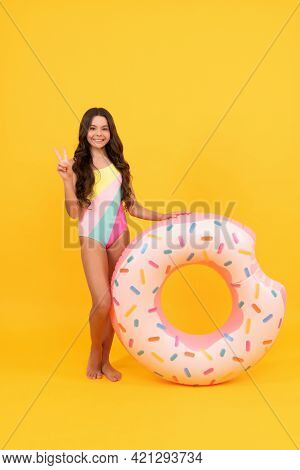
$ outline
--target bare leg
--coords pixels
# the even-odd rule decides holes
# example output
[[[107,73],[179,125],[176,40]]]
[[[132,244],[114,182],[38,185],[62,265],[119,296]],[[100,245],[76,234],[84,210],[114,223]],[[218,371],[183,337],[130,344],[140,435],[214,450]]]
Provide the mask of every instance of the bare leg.
[[[109,281],[109,268],[106,250],[101,244],[94,240],[89,238],[80,236],[81,250],[81,254],[84,270],[86,276],[92,299],[92,306],[89,317],[91,342],[91,348],[87,368],[87,376],[92,379],[102,378],[103,374],[101,370],[102,356],[103,349],[102,345],[104,338],[105,326],[111,303],[111,297]]]
[[[103,348],[102,361],[101,369],[104,374],[109,380],[115,381],[121,379],[121,373],[114,368],[112,366],[109,361],[109,356],[113,340],[114,334],[114,330],[111,323],[110,315],[108,315],[105,327],[104,334],[104,340],[102,344]],[[109,280],[110,282],[116,264],[121,254],[128,244],[130,240],[129,230],[125,230],[121,235],[107,250],[108,261],[109,267]]]

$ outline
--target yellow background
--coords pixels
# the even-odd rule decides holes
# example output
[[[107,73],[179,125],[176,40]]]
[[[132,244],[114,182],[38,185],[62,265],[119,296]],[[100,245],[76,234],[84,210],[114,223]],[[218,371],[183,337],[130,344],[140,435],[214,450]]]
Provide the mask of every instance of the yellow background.
[[[1,209],[1,363],[1,446],[7,449],[293,449],[300,443],[299,416],[299,149],[299,64],[300,8],[295,12],[297,1],[132,1],[79,1],[23,2],[19,1],[2,1],[0,18],[1,36]],[[282,328],[274,346],[256,366],[233,381],[214,387],[191,387],[165,382],[144,368],[128,354],[115,336],[110,361],[124,374],[121,382],[91,381],[85,377],[90,341],[88,320],[90,296],[81,263],[76,225],[65,216],[63,184],[56,170],[57,159],[52,147],[66,146],[70,159],[77,145],[79,123],[85,110],[95,106],[107,108],[112,114],[124,147],[124,155],[131,167],[135,191],[141,203],[149,201],[180,201],[187,206],[196,200],[206,201],[212,213],[218,200],[223,214],[231,200],[235,202],[230,217],[250,227],[257,235],[256,255],[265,274],[284,284],[287,290],[287,309]],[[203,302],[210,306],[216,319],[224,321],[228,312],[227,295],[221,280],[197,266],[185,274]],[[185,316],[193,319],[185,326],[199,333],[208,328],[203,311],[198,318],[192,292],[184,286],[182,290],[186,305]],[[166,287],[165,300],[174,323],[185,327],[178,291]],[[130,218],[132,237],[153,222]],[[180,289],[180,277],[169,280]],[[197,283],[197,271],[203,280]],[[180,185],[174,190],[189,168]]]

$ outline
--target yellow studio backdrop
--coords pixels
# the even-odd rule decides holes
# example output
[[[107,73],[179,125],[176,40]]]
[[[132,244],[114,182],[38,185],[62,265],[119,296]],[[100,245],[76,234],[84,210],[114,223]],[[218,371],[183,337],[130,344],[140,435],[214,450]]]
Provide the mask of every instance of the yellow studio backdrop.
[[[300,193],[299,176],[299,69],[300,9],[296,0],[266,1],[134,1],[86,2],[80,1],[22,2],[18,0],[1,2],[1,202],[1,359],[1,442],[4,449],[293,449],[299,446],[299,208]],[[77,145],[79,124],[83,114],[89,107],[105,107],[113,114],[133,176],[133,186],[140,202],[155,201],[176,201],[189,207],[194,201],[205,201],[210,211],[224,214],[231,204],[230,217],[250,227],[257,234],[256,254],[263,272],[286,286],[287,307],[281,331],[275,343],[259,363],[233,381],[210,387],[191,387],[169,383],[152,374],[130,356],[115,336],[110,361],[123,375],[117,384],[106,380],[88,380],[85,375],[90,343],[88,318],[91,301],[81,262],[76,225],[67,215],[64,206],[63,184],[56,170],[57,159],[52,147],[67,148],[70,159]],[[175,274],[165,289],[163,298],[168,318],[189,332],[205,333],[211,328],[204,311]],[[192,266],[184,273],[203,302],[212,311],[215,321],[223,323],[229,314],[228,291],[217,275],[200,266]],[[127,215],[132,238],[154,222],[137,219]],[[166,205],[157,211],[168,211]]]

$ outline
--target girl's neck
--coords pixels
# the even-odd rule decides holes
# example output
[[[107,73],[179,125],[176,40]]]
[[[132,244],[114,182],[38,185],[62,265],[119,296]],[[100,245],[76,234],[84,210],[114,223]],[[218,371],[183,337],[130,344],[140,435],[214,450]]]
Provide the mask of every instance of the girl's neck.
[[[93,152],[91,153],[92,159],[93,164],[97,167],[100,167],[105,166],[110,164],[111,162],[108,157],[106,153],[107,152]]]

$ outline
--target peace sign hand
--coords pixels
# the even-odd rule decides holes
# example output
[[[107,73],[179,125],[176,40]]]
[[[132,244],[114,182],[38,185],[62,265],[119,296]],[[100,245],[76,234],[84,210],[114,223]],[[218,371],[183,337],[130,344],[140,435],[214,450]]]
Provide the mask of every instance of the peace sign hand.
[[[53,149],[57,156],[59,161],[57,168],[57,170],[63,181],[72,181],[73,173],[71,161],[68,158],[67,153],[65,148],[63,149],[64,151],[64,156],[63,158],[55,147],[54,149]]]

